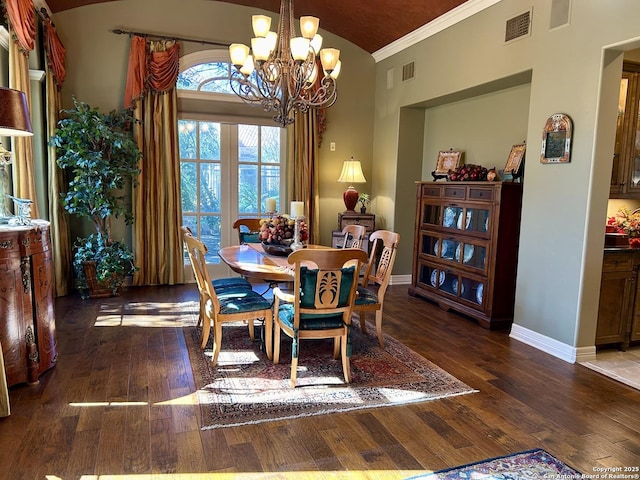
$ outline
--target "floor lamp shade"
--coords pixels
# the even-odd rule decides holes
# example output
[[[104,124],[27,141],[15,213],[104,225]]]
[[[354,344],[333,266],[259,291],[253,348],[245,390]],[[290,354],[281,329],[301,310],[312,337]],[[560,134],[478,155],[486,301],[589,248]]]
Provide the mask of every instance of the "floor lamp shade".
[[[351,159],[344,162],[342,170],[338,182],[350,184],[343,194],[343,198],[345,205],[347,211],[354,211],[359,195],[358,191],[353,186],[354,183],[367,183],[363,173],[360,161],[355,161],[352,156]]]
[[[21,91],[4,87],[0,87],[0,136],[29,136],[33,135],[29,112],[25,93]]]

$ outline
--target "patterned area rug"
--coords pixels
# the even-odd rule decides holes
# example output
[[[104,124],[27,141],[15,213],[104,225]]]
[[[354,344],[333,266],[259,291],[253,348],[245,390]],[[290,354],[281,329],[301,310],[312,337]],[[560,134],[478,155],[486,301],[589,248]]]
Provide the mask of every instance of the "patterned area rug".
[[[410,477],[406,480],[442,480],[465,479],[493,479],[516,480],[563,479],[577,479],[582,478],[582,474],[576,470],[560,461],[544,450],[536,449],[519,453],[443,470],[437,472]]]
[[[201,413],[202,430],[259,423],[270,421],[431,400],[475,392],[470,387],[389,336],[385,335],[385,350],[381,349],[374,334],[375,327],[369,325],[368,335],[362,334],[358,328],[353,328],[352,383],[345,385],[340,360],[333,359],[333,340],[307,340],[301,342],[298,369],[297,388],[289,388],[290,364],[290,338],[282,338],[280,364],[274,365],[261,350],[259,341],[250,342],[247,326],[227,324],[223,326],[222,347],[216,369],[210,366],[211,344],[202,352],[199,346],[200,328],[186,326],[184,333],[196,384]]]

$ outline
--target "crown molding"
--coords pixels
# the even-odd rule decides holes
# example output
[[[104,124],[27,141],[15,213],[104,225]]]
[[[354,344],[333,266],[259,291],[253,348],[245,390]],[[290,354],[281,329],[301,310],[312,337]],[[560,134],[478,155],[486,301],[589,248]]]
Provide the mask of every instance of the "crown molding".
[[[403,50],[444,30],[501,1],[502,0],[469,0],[464,3],[432,21],[384,47],[378,50],[372,54],[376,63],[381,61]]]

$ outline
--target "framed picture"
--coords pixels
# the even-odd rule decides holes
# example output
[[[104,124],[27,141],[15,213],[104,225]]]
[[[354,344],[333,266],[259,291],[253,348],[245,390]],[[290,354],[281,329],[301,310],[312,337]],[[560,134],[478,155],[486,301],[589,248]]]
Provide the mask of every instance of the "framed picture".
[[[572,121],[566,114],[558,113],[550,116],[547,120],[543,129],[541,155],[540,162],[544,164],[553,163],[568,163],[570,160],[570,156],[572,133]]]
[[[461,151],[456,151],[452,150],[446,151],[440,151],[438,157],[436,168],[434,172],[436,174],[446,175],[450,170],[455,170],[460,164],[463,152]]]
[[[525,144],[524,143],[513,145],[511,150],[506,164],[504,169],[504,173],[513,175],[515,177],[519,172],[523,160],[525,155]]]

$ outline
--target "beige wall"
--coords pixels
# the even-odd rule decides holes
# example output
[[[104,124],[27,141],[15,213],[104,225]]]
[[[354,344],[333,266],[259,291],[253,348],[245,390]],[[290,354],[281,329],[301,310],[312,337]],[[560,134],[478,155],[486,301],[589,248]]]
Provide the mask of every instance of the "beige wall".
[[[129,45],[129,36],[112,34],[115,28],[223,42],[249,42],[251,35],[251,16],[257,10],[221,2],[198,0],[122,0],[72,9],[55,15],[54,20],[67,52],[67,78],[62,92],[64,106],[69,107],[72,95],[105,111],[122,106]],[[343,66],[338,83],[338,102],[327,111],[328,122],[320,152],[320,209],[321,241],[328,245],[331,241],[331,230],[337,228],[337,213],[345,209],[341,195],[345,187],[337,182],[343,161],[352,155],[362,161],[365,176],[369,182],[373,181],[372,166],[372,147],[374,80],[375,61],[368,53],[336,36],[322,31],[325,46],[340,48]],[[180,52],[186,54],[212,47],[195,43],[183,43]],[[361,190],[376,194],[368,182]],[[329,142],[336,142],[336,151],[329,151]],[[278,15],[267,12],[276,22]]]
[[[549,30],[551,1],[504,0],[456,25],[378,63],[376,77],[376,121],[374,129],[374,164],[389,162],[400,164],[398,139],[402,107],[434,103],[463,92],[531,71],[531,77],[525,137],[528,146],[525,173],[515,324],[543,341],[558,342],[575,348],[592,346],[594,341],[603,244],[603,220],[606,215],[618,89],[621,66],[621,50],[637,47],[640,31],[636,20],[640,14],[640,3],[632,1],[606,2],[595,0],[572,1],[570,25]],[[574,132],[571,163],[562,165],[543,165],[539,161],[542,128],[550,114],[564,112],[574,120]],[[532,35],[506,45],[503,40],[505,20],[533,6]],[[393,89],[385,88],[389,69],[398,73],[408,61],[416,61],[416,80],[402,84],[396,81]],[[443,147],[440,138],[450,139],[454,126],[426,146],[423,173],[429,171],[434,151]],[[378,196],[394,198],[398,186],[382,181],[374,185]],[[385,208],[389,225],[395,225],[394,213],[403,209],[390,203]]]

